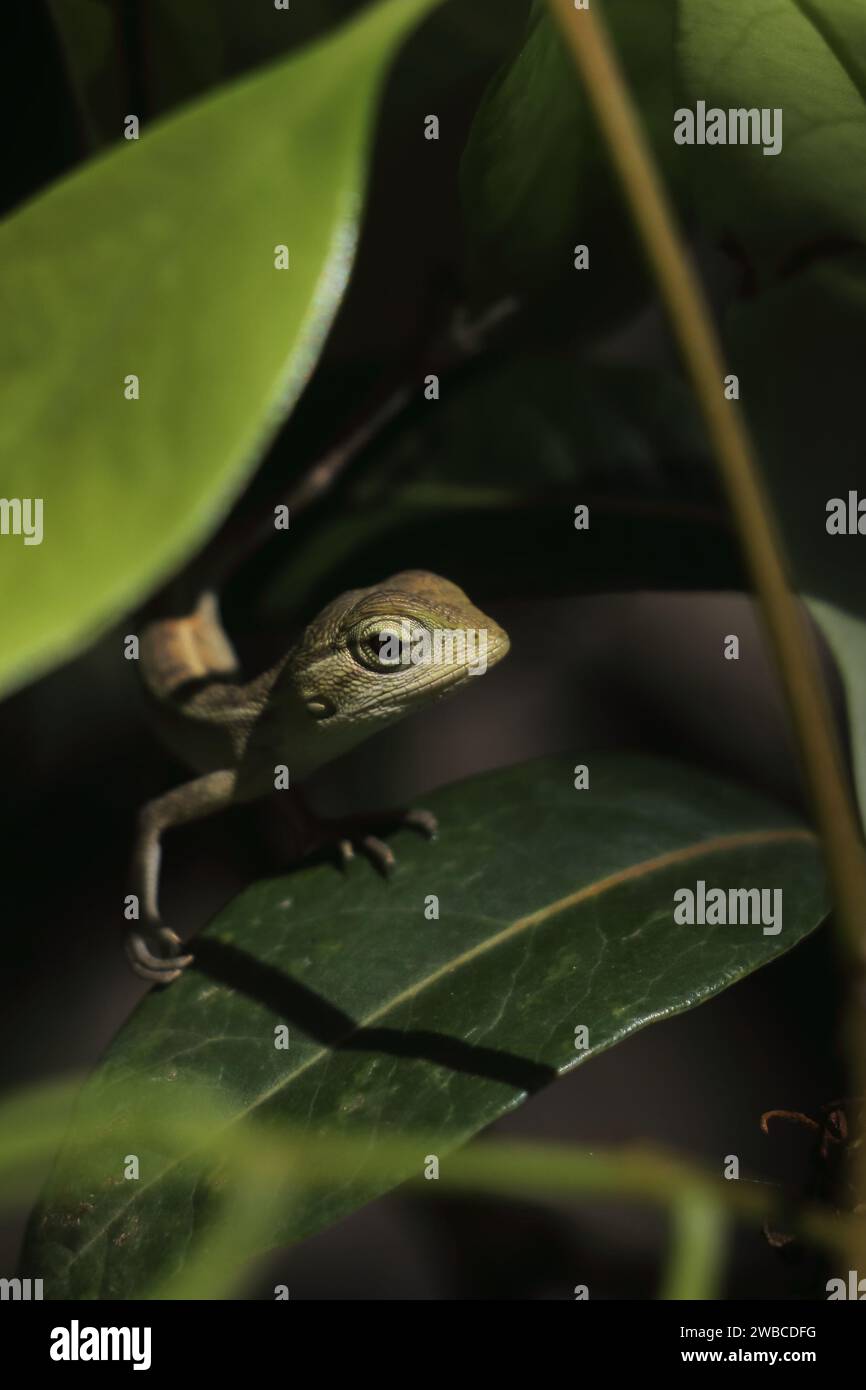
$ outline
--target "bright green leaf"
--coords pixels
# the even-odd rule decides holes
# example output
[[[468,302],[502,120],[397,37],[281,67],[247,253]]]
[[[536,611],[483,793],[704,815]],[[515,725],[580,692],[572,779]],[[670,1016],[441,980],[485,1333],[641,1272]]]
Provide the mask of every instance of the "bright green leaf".
[[[223,514],[281,419],[289,412],[310,373],[346,283],[355,241],[371,115],[385,64],[404,34],[437,0],[386,0],[334,37],[206,100],[87,165],[13,216],[0,231],[0,309],[5,328],[0,356],[0,436],[4,497],[44,499],[44,539],[41,546],[6,537],[0,547],[0,587],[16,601],[4,605],[0,631],[0,684],[18,682],[79,647],[140,597],[199,541]],[[290,269],[275,269],[275,246],[288,246]],[[140,399],[125,399],[125,381],[138,376]]]

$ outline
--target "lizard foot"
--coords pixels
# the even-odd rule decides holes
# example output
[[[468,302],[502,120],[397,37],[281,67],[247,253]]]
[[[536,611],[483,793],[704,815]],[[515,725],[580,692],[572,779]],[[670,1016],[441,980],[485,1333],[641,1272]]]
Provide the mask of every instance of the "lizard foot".
[[[133,969],[140,977],[155,983],[167,984],[178,978],[193,959],[192,954],[181,954],[182,942],[174,931],[159,923],[151,923],[130,931],[126,939],[126,953]]]
[[[310,807],[302,793],[296,790],[290,797],[281,792],[273,795],[266,807],[270,813],[263,821],[263,828],[277,854],[283,857],[287,848],[293,861],[319,851],[335,851],[341,867],[345,868],[355,856],[357,850],[363,852],[383,875],[388,876],[396,864],[394,852],[380,836],[403,827],[409,827],[432,839],[437,834],[438,822],[432,812],[422,809],[387,811],[336,817],[322,817]]]
[[[345,869],[355,856],[356,845],[362,850],[384,876],[388,877],[396,865],[396,858],[390,846],[377,835],[363,831],[358,821],[350,819],[347,824],[348,833],[340,834],[337,843],[337,851],[341,867]],[[405,826],[417,830],[431,840],[435,838],[438,828],[438,821],[431,811],[418,807],[401,813],[363,818],[366,823],[378,823],[388,830]]]

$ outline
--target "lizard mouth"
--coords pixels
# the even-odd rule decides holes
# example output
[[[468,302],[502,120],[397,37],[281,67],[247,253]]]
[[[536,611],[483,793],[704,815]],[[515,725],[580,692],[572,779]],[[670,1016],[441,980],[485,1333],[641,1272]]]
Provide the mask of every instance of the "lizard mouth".
[[[508,654],[511,645],[509,636],[503,629],[491,626],[488,639],[487,662],[488,667],[495,665]]]
[[[415,700],[410,697],[409,706],[416,703],[420,706],[446,698],[454,691],[465,686],[472,680],[483,675],[505,657],[510,649],[510,638],[502,629],[490,624],[484,629],[486,641],[478,660],[462,662],[458,669],[451,667],[443,668],[440,674],[431,675],[417,691]]]

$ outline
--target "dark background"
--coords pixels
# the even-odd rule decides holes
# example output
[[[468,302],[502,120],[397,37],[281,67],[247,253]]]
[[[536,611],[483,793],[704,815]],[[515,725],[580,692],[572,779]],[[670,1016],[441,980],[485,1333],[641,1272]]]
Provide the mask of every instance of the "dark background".
[[[372,779],[381,802],[416,800],[434,785],[551,751],[641,748],[719,770],[794,807],[801,804],[800,783],[780,696],[751,603],[743,595],[639,593],[524,601],[517,595],[476,598],[512,633],[512,656],[476,689],[387,733],[317,779],[316,798],[325,809],[364,806]],[[122,907],[135,814],[142,801],[172,785],[179,770],[155,744],[141,716],[134,671],[122,658],[122,634],[135,628],[128,618],[87,653],[3,703],[0,748],[6,794],[2,806],[4,954],[0,984],[0,1088],[90,1067],[144,991],[122,957]],[[783,960],[681,1018],[655,1025],[552,1086],[493,1127],[492,1135],[571,1141],[592,1146],[648,1139],[690,1153],[720,1172],[726,1155],[739,1154],[743,1175],[802,1189],[815,1169],[807,1133],[785,1125],[760,1133],[760,1113],[778,1107],[810,1112],[846,1091],[837,1033],[839,994],[830,936],[825,928]],[[661,1215],[620,1205],[425,1199],[396,1192],[317,1237],[262,1261],[247,1294],[271,1298],[274,1283],[288,1283],[292,1298],[571,1298],[574,1285],[586,1283],[593,1298],[652,1297],[657,1287],[665,1230]],[[454,172],[471,114],[491,69],[483,63],[457,83],[413,69],[411,44],[391,84],[376,143],[374,173],[358,265],[320,370],[339,381],[397,361],[419,335],[433,295],[451,296],[460,261],[460,230]],[[9,38],[0,57],[0,91],[8,103],[1,197],[6,212],[80,158],[80,142],[54,33],[41,4],[8,6]],[[191,932],[263,868],[253,819],[240,812],[173,833],[168,840],[164,894],[171,920]],[[817,1258],[780,1256],[759,1231],[740,1229],[727,1267],[726,1294],[731,1298],[822,1297],[826,1274]],[[418,99],[442,118],[443,138],[422,163],[409,157],[406,126],[395,116],[405,82],[422,84]],[[651,306],[604,347],[611,358],[656,363],[670,357],[657,310]],[[310,412],[283,431],[269,463],[287,447],[315,458],[320,424]],[[0,1230],[0,1274],[13,1274],[24,1212]],[[740,662],[722,660],[723,636],[740,634]]]

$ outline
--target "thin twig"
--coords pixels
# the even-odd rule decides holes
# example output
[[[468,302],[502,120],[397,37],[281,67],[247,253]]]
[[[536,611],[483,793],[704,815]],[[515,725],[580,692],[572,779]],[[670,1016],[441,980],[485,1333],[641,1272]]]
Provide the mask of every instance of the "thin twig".
[[[401,384],[380,386],[338,439],[297,478],[275,490],[268,504],[247,523],[232,517],[212,540],[195,562],[195,586],[222,588],[249,558],[261,551],[275,534],[274,519],[276,507],[287,506],[291,522],[304,511],[325,499],[340,479],[369,445],[382,436],[387,429],[415,400],[420,379],[431,373],[440,376],[463,367],[486,348],[492,334],[515,315],[519,305],[511,298],[494,303],[475,320],[468,320],[462,310],[457,310],[448,326],[427,349],[423,360],[411,365],[411,381],[404,366]]]

